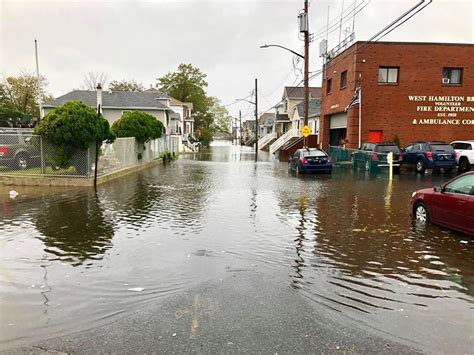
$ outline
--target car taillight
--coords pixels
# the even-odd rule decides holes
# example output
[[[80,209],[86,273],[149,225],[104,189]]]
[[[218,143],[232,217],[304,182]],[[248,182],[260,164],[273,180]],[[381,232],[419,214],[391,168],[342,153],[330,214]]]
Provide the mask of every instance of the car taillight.
[[[433,153],[430,151],[426,152],[425,153],[425,154],[428,159],[432,159],[433,157]]]
[[[9,150],[8,147],[2,146],[0,146],[0,156],[5,156],[7,155]]]
[[[401,152],[399,155],[399,160],[401,161],[403,159],[403,155]]]
[[[371,159],[377,159],[378,158],[378,154],[376,153],[372,153],[370,156]]]
[[[328,156],[328,163],[332,163],[332,158]]]
[[[308,163],[306,159],[302,158],[301,157],[300,162],[303,164],[307,164]]]

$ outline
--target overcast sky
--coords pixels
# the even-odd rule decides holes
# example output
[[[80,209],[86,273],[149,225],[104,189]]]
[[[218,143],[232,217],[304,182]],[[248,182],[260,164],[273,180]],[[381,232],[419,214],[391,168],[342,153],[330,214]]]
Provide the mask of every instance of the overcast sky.
[[[259,49],[260,45],[267,43],[279,44],[300,52],[304,43],[298,39],[297,15],[303,6],[304,0],[167,0],[144,1],[122,0],[111,1],[91,0],[74,1],[64,0],[36,1],[0,0],[0,73],[4,76],[35,70],[34,39],[38,39],[40,72],[49,80],[47,91],[57,97],[83,85],[83,75],[88,72],[105,72],[111,80],[133,79],[148,87],[156,84],[156,78],[176,69],[180,63],[191,63],[207,74],[208,94],[217,97],[225,104],[247,96],[253,88],[255,77],[259,82],[259,111],[267,110],[280,100],[284,86],[301,82],[301,73],[293,69],[293,56],[288,52],[277,48]],[[434,0],[432,4],[399,28],[382,40],[470,43],[474,41],[474,0]],[[417,0],[357,0],[358,9],[367,4],[356,16],[355,23],[356,40],[366,40],[419,1]],[[310,71],[321,69],[318,33],[325,30],[329,5],[329,22],[338,24],[343,7],[347,14],[354,5],[354,0],[339,0],[325,1],[311,0],[310,5],[310,31],[317,36],[310,50]],[[241,102],[227,107],[236,117],[240,108],[245,118],[251,117],[253,109],[249,103]],[[329,36],[329,48],[336,46],[339,39],[339,28],[337,24],[335,30]],[[309,84],[320,87],[321,79],[319,75]],[[341,28],[352,27],[352,17],[348,16],[350,20]]]

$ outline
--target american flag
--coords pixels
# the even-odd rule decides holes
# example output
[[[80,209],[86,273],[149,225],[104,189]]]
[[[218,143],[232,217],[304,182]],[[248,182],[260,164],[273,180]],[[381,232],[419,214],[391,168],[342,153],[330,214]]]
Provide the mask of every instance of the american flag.
[[[360,93],[359,95],[361,88],[359,87],[355,89],[354,95],[350,103],[346,106],[344,111],[346,112],[351,108],[356,105],[360,104]]]

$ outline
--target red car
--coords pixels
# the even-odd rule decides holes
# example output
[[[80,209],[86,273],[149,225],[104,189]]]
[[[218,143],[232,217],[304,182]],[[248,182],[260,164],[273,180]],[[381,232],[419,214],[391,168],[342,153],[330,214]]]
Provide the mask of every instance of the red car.
[[[425,223],[430,222],[446,227],[474,236],[474,172],[469,172],[464,174],[460,175],[441,186],[437,186],[417,191],[412,194],[411,205],[411,211],[413,218],[420,222]]]

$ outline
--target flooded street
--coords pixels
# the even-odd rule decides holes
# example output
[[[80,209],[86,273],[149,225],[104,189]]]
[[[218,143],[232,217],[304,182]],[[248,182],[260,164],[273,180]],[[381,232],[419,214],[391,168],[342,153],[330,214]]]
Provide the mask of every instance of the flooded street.
[[[177,161],[140,172],[101,186],[96,193],[91,189],[15,188],[20,194],[16,199],[9,199],[7,187],[0,189],[0,349],[11,349],[107,325],[202,286],[255,275],[281,289],[290,288],[312,308],[330,318],[420,351],[450,353],[468,353],[473,349],[474,252],[472,238],[431,225],[425,227],[414,224],[409,217],[409,202],[412,191],[442,183],[449,178],[442,175],[417,175],[406,170],[389,184],[387,175],[373,176],[346,168],[335,168],[332,175],[294,176],[288,173],[287,164],[272,160],[262,152],[258,164],[254,163],[252,149],[245,147],[215,146],[199,155],[181,156]],[[206,322],[193,319],[186,338],[197,336],[207,328]],[[212,323],[212,314],[225,314],[225,306],[217,309],[207,304],[206,315]],[[178,320],[193,311],[172,310]],[[288,320],[297,328],[307,314],[303,311],[300,320]],[[291,309],[293,305],[290,299],[283,307]],[[258,287],[251,292],[259,293]]]

